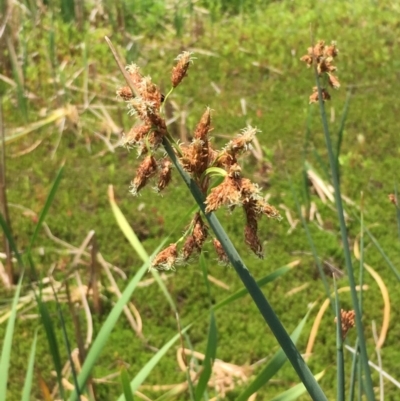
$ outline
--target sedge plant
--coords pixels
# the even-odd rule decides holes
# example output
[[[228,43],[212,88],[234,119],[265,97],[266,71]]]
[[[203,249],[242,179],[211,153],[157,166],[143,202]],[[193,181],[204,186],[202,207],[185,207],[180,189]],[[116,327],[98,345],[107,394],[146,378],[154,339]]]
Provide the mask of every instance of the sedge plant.
[[[212,234],[212,242],[218,258],[221,262],[232,265],[300,378],[313,400],[327,400],[326,396],[309,369],[295,345],[221,225],[214,212],[223,207],[230,211],[241,208],[245,216],[244,235],[245,242],[253,253],[260,258],[263,254],[262,245],[258,235],[258,221],[263,216],[280,220],[280,215],[276,208],[269,204],[258,186],[243,176],[239,156],[245,154],[258,131],[255,127],[246,127],[241,134],[230,141],[221,149],[215,149],[209,135],[212,129],[210,107],[206,109],[196,128],[191,143],[179,143],[170,135],[163,112],[163,106],[172,92],[180,85],[187,74],[193,59],[191,52],[184,52],[179,56],[171,74],[171,89],[165,97],[149,77],[144,76],[137,65],[128,65],[125,69],[109,39],[105,38],[128,85],[117,90],[117,95],[127,103],[129,114],[136,116],[138,121],[124,134],[123,141],[126,148],[135,148],[141,161],[131,185],[131,194],[136,195],[153,181],[156,192],[162,192],[171,181],[172,167],[174,166],[189,189],[198,206],[182,237],[169,245],[155,256],[151,262],[151,269],[162,270],[172,270],[192,259],[201,252],[208,236]]]

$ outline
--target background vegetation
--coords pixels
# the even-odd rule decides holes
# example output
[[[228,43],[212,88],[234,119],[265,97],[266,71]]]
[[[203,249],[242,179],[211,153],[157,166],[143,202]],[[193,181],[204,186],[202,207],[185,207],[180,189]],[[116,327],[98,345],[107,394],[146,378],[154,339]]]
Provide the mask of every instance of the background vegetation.
[[[117,226],[108,202],[107,187],[112,183],[117,202],[147,251],[151,254],[169,234],[172,241],[180,237],[188,210],[195,204],[177,177],[161,198],[147,189],[136,199],[127,192],[137,166],[136,154],[118,146],[121,132],[133,125],[123,102],[116,101],[115,90],[124,83],[103,37],[109,36],[127,63],[135,62],[166,91],[174,58],[183,50],[194,51],[196,60],[183,84],[172,96],[167,111],[174,136],[184,139],[190,137],[206,105],[213,109],[214,142],[223,144],[249,123],[261,129],[258,139],[264,156],[247,158],[245,174],[262,186],[273,204],[294,220],[300,220],[288,177],[292,179],[300,204],[315,202],[322,221],[308,223],[320,259],[342,271],[344,264],[337,221],[332,202],[324,203],[304,181],[305,158],[326,182],[328,166],[318,108],[307,104],[315,79],[299,59],[311,44],[310,29],[315,39],[336,40],[340,51],[337,64],[342,87],[327,105],[332,133],[338,133],[347,94],[352,91],[340,155],[342,193],[355,203],[346,205],[350,240],[353,244],[361,228],[358,221],[361,192],[364,200],[365,223],[395,267],[400,262],[396,209],[386,198],[398,182],[399,160],[397,84],[400,70],[398,27],[399,5],[395,2],[315,2],[145,1],[126,1],[118,3],[90,2],[69,9],[70,2],[23,2],[13,5],[1,46],[1,88],[6,139],[7,193],[12,230],[20,250],[26,250],[38,217],[60,166],[64,163],[64,175],[45,221],[53,235],[73,247],[57,243],[42,229],[32,255],[37,269],[44,277],[51,273],[60,282],[71,267],[76,250],[91,230],[95,230],[97,247],[105,259],[131,277],[142,264]],[[263,289],[288,331],[292,332],[314,301],[322,302],[326,296],[301,222],[292,228],[289,221],[263,221],[260,228],[267,249],[264,260],[255,259],[245,246],[242,233],[243,215],[239,211],[229,216],[222,212],[217,213],[256,279],[298,259],[297,268]],[[154,352],[178,332],[175,316],[156,283],[138,288],[132,300],[143,321],[143,333],[147,346],[136,336],[126,319],[122,316],[103,351],[94,373],[95,378],[104,378],[125,366],[130,377],[134,376]],[[249,298],[244,297],[216,316],[218,331],[218,359],[241,366],[249,366],[274,354],[278,347]],[[196,263],[166,274],[165,283],[178,308],[183,325],[191,322],[208,308],[209,301],[200,266]],[[40,325],[35,309],[24,308],[18,317],[12,352],[9,400],[19,399],[33,334]],[[330,399],[335,399],[335,327],[330,309],[321,324],[309,366],[314,373],[328,368],[320,384]],[[364,319],[370,359],[376,362],[371,321],[382,327],[382,295],[373,277],[364,276],[369,287],[364,296]],[[232,268],[218,265],[211,246],[205,254],[210,274],[225,285],[211,284],[212,302],[217,302],[242,287]],[[381,275],[394,306],[399,302],[398,284],[381,253],[366,236],[365,261]],[[175,348],[166,354],[145,382],[146,386],[185,382],[185,373],[178,369]],[[392,308],[389,332],[381,352],[385,371],[399,377],[397,337],[400,328],[397,309]],[[259,394],[259,399],[269,399],[299,382],[288,363]],[[44,331],[39,329],[35,367],[50,388],[55,382]],[[97,399],[111,400],[121,393],[120,379],[113,377],[96,384]],[[206,320],[191,327],[189,335],[194,350],[204,353],[207,340]],[[95,332],[116,300],[102,272],[103,314],[94,314]],[[312,313],[298,345],[304,351],[318,306]],[[14,293],[1,286],[2,307],[8,311]],[[385,386],[387,399],[395,399],[398,389],[388,382]],[[88,285],[88,260],[81,263],[78,270]],[[351,308],[350,296],[346,293],[341,297],[342,307]],[[154,399],[163,392],[148,389],[142,391]],[[240,385],[226,395],[232,400],[240,393]],[[74,326],[68,317],[67,331],[74,339]],[[37,398],[42,398],[38,379],[34,390]],[[348,343],[354,345],[356,332],[348,334]],[[346,369],[350,368],[351,354],[345,354]],[[50,301],[48,306],[56,318],[55,303]],[[345,274],[337,286],[347,286]],[[117,283],[122,289],[127,283],[120,277]],[[70,316],[66,301],[64,315]],[[0,325],[0,339],[6,326]]]

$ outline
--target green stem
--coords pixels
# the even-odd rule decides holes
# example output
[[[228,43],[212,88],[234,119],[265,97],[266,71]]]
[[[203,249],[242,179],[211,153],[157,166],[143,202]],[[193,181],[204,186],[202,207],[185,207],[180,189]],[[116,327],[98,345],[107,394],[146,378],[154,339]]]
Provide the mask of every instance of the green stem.
[[[356,314],[356,324],[361,356],[365,374],[366,385],[365,389],[368,401],[375,401],[370,369],[368,363],[368,357],[366,347],[366,342],[362,324],[361,313],[358,301],[352,263],[349,246],[346,225],[344,217],[342,200],[341,195],[335,154],[334,154],[325,111],[324,102],[322,96],[322,91],[317,71],[315,69],[317,88],[318,86],[318,95],[320,110],[326,145],[328,153],[330,165],[332,173],[332,178],[334,189],[334,193],[339,221],[344,254],[349,282],[351,290],[352,303]]]
[[[259,310],[261,314],[273,333],[299,377],[304,384],[311,397],[315,401],[323,401],[327,399],[296,347],[258,285],[246,266],[221,225],[214,213],[205,213],[204,196],[197,185],[183,169],[178,160],[169,142],[164,137],[163,145],[182,178],[190,190],[192,194],[209,223],[217,238],[223,247],[230,261]]]

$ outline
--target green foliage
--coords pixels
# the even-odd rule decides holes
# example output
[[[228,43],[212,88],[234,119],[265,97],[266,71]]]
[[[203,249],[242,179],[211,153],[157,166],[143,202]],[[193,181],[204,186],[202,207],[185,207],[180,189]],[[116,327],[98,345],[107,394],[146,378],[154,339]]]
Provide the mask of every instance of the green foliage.
[[[207,3],[181,4],[179,8],[167,8],[164,2],[125,2],[126,38],[117,23],[115,6],[106,5],[104,19],[86,20],[83,33],[64,21],[54,7],[54,45],[49,40],[50,14],[37,14],[41,24],[36,25],[32,15],[20,15],[26,37],[16,49],[25,77],[25,87],[6,84],[5,112],[7,132],[24,124],[23,101],[27,102],[28,122],[40,120],[39,113],[57,109],[61,98],[79,107],[80,118],[78,131],[72,125],[64,132],[52,159],[57,143],[54,125],[41,128],[7,147],[7,175],[12,227],[19,251],[26,250],[36,226],[35,217],[17,207],[23,206],[37,213],[41,210],[61,161],[65,159],[64,177],[46,221],[55,236],[78,247],[89,230],[95,229],[99,247],[105,259],[120,267],[131,277],[141,260],[121,235],[109,207],[106,194],[108,184],[113,183],[118,204],[146,250],[153,251],[168,234],[175,241],[183,227],[176,224],[193,205],[185,188],[179,186],[177,177],[162,199],[146,192],[138,199],[132,199],[126,191],[136,168],[135,155],[119,148],[100,157],[105,145],[93,132],[101,133],[104,121],[83,106],[84,75],[77,72],[83,67],[81,43],[87,43],[88,93],[94,95],[93,105],[104,106],[113,119],[127,131],[132,123],[125,114],[124,104],[115,104],[114,91],[122,82],[102,38],[109,34],[128,62],[136,62],[163,88],[168,87],[171,62],[183,48],[196,48],[197,58],[183,86],[171,97],[178,109],[188,113],[185,129],[192,132],[205,106],[214,108],[214,141],[222,143],[250,121],[263,131],[258,138],[262,146],[267,146],[274,171],[269,177],[254,158],[246,164],[244,174],[256,177],[271,195],[271,204],[288,206],[294,219],[300,218],[285,171],[292,176],[294,192],[304,191],[301,154],[304,143],[305,122],[310,114],[308,160],[325,180],[327,160],[317,107],[309,108],[306,100],[313,84],[313,76],[298,60],[310,43],[310,23],[316,39],[337,40],[340,51],[339,74],[343,87],[326,106],[331,133],[341,132],[340,142],[334,135],[335,154],[340,147],[342,193],[359,203],[360,191],[364,192],[365,222],[365,261],[378,269],[388,287],[393,305],[399,303],[398,280],[393,278],[400,260],[395,210],[387,201],[387,194],[392,192],[399,168],[397,92],[390,79],[400,66],[396,56],[396,5],[388,2],[377,4],[361,2],[302,2],[252,2],[214,2],[206,15],[195,10]],[[285,326],[291,332],[309,302],[326,297],[308,241],[300,225],[290,233],[288,223],[272,224],[265,222],[260,228],[267,243],[266,259],[260,262],[248,254],[243,243],[240,213],[229,216],[219,213],[221,221],[255,278],[263,277],[295,258],[301,259],[301,266],[265,287],[264,291]],[[218,358],[238,364],[251,364],[274,353],[276,346],[247,296],[218,312]],[[132,379],[153,355],[132,333],[124,320],[119,319],[96,364],[95,377],[102,377],[114,370],[116,360],[121,359],[128,364],[127,373]],[[144,318],[144,334],[152,346],[160,347],[177,333],[175,315],[155,284],[136,289],[133,301]],[[194,264],[173,274],[164,283],[176,304],[184,327],[201,315],[208,316],[209,298],[198,266]],[[309,202],[315,202],[324,223],[322,231],[313,221],[307,225],[320,261],[331,260],[341,270],[344,261],[335,213],[310,191]],[[10,373],[9,400],[19,399],[31,345],[30,337],[37,327],[37,320],[21,319],[15,329],[15,340],[19,345],[18,352],[13,351]],[[333,313],[326,312],[309,365],[314,372],[321,371],[336,358]],[[71,258],[40,230],[32,249],[32,258],[39,272],[47,272],[51,263],[69,263]],[[210,284],[211,299],[217,304],[242,287],[233,270],[217,266],[210,246],[204,256],[209,264],[209,274],[229,285],[229,291]],[[381,322],[381,300],[375,284],[366,273],[364,280],[370,287],[364,295],[365,328],[370,359],[374,347],[369,322],[373,319]],[[185,375],[177,370],[174,355],[167,353],[146,379],[146,384],[185,382]],[[48,370],[52,364],[44,331],[38,333],[35,364],[51,387],[55,381]],[[259,398],[271,398],[298,381],[288,365],[277,374],[280,384],[259,392]],[[393,339],[388,336],[383,351],[386,369],[393,374],[400,354]],[[206,329],[195,325],[189,333],[194,349],[207,349]],[[330,368],[320,381],[330,400],[335,398],[336,371]],[[122,389],[101,383],[96,389],[99,399],[116,399]],[[360,230],[357,209],[345,206],[351,217],[348,221],[349,237],[353,240]],[[347,85],[357,87],[351,99],[345,126],[341,129],[341,112],[346,102]],[[18,157],[12,157],[34,145],[36,140],[43,140],[35,150]],[[52,77],[49,49],[53,48],[56,83]],[[105,317],[94,317],[95,332],[101,329]],[[105,306],[111,311],[114,296],[106,292]],[[395,397],[398,390],[388,383],[386,397]],[[347,294],[341,294],[341,303],[347,308],[352,304]],[[399,319],[391,319],[391,332],[400,330]],[[50,317],[55,320],[56,310],[53,302],[48,302]],[[351,360],[345,352],[345,371],[349,377]],[[243,114],[239,102],[242,97],[247,103],[247,114]],[[237,388],[228,397],[235,399],[243,389]],[[35,380],[32,387],[33,395],[40,398]],[[356,332],[350,332],[348,342],[355,343]],[[10,306],[10,295],[2,291],[3,297]],[[304,286],[301,292],[290,295],[290,291]],[[337,281],[339,287],[347,285],[345,279]],[[4,339],[5,326],[1,324],[0,335]],[[301,339],[298,346],[302,349],[307,339]],[[61,333],[56,331],[57,341],[61,345]],[[128,283],[121,279],[118,284],[124,288]],[[61,350],[62,361],[66,360],[65,350]],[[210,82],[221,90],[218,95]],[[186,400],[186,394],[175,397]],[[70,321],[66,330],[72,332]]]

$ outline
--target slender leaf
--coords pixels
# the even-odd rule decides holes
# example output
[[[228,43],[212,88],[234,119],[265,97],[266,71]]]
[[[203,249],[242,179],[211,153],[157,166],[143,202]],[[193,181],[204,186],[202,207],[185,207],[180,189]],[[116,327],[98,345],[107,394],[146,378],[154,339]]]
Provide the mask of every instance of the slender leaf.
[[[344,373],[344,367],[343,344],[343,338],[341,314],[340,300],[337,288],[337,284],[334,275],[333,277],[334,281],[335,299],[335,304],[336,326],[336,340],[337,362],[336,360],[337,368],[337,395],[336,397],[337,401],[344,401],[345,392]]]
[[[11,308],[11,314],[8,320],[4,338],[0,360],[0,370],[1,374],[0,379],[0,400],[6,400],[7,387],[8,377],[8,372],[12,347],[12,342],[17,312],[17,306],[19,298],[22,285],[23,275],[21,275],[13,300]]]
[[[181,336],[181,333],[178,333],[157,352],[146,364],[137,374],[130,384],[131,391],[134,393],[144,381],[153,369],[161,359]],[[118,401],[126,401],[125,396],[121,395],[118,399]],[[187,325],[182,331],[182,333],[186,332],[192,325]]]
[[[37,331],[36,329],[35,333],[31,348],[31,350],[28,362],[28,368],[26,374],[22,395],[21,401],[30,401],[31,397],[31,392],[33,377],[34,366],[36,349],[37,339]]]
[[[345,123],[347,119],[349,109],[350,101],[352,94],[352,89],[348,90],[345,104],[342,115],[338,132],[338,136],[336,150],[336,155],[337,171],[340,172],[339,167],[339,160],[344,131]]]
[[[292,195],[295,201],[298,213],[302,222],[307,238],[310,247],[316,264],[318,268],[319,274],[324,286],[326,296],[330,299],[330,303],[333,308],[333,303],[331,297],[331,293],[328,281],[322,265],[314,242],[307,222],[302,214],[300,204],[297,197],[290,177],[289,178],[289,182],[291,187]],[[303,169],[307,170],[310,166],[306,163]]]
[[[279,268],[272,273],[256,281],[257,284],[260,288],[267,284],[282,276],[292,269],[292,267],[287,265]],[[216,311],[241,298],[248,294],[247,288],[243,288],[237,291],[223,300],[212,306],[212,310]]]
[[[183,169],[178,160],[176,155],[167,139],[163,137],[163,145],[174,165],[192,194],[226,253],[232,265],[253,299],[261,314],[273,333],[275,337],[285,352],[296,372],[306,387],[313,400],[323,401],[327,399],[321,388],[316,381],[301,355],[294,345],[288,334],[271,306],[247,268],[214,213],[206,213],[204,195],[197,185]]]
[[[109,189],[109,200],[113,213],[118,224],[121,230],[129,242],[143,262],[146,263],[149,257],[147,253],[142,244],[136,235],[118,206],[115,201],[113,195],[112,191],[113,190]]]
[[[55,369],[60,393],[62,399],[65,399],[64,394],[64,387],[62,384],[62,365],[58,343],[54,328],[53,321],[48,310],[46,303],[41,301],[41,296],[35,293],[35,296],[41,318],[42,324],[45,330],[46,335],[49,348],[49,351],[53,361],[54,369]]]
[[[396,215],[397,221],[398,231],[399,241],[400,239],[400,207],[399,196],[397,186],[397,184],[395,184],[395,199]]]
[[[30,253],[33,245],[36,239],[43,222],[46,216],[54,198],[61,180],[63,172],[64,166],[62,166],[57,173],[56,177],[54,181],[51,189],[47,198],[44,206],[41,212],[33,234],[31,238],[27,252],[29,255]]]
[[[352,302],[355,313],[356,327],[358,336],[363,370],[365,373],[365,378],[366,382],[365,391],[368,401],[374,401],[375,399],[370,368],[368,364],[368,356],[366,346],[366,342],[362,322],[362,318],[359,306],[354,276],[354,272],[351,257],[349,244],[346,224],[345,220],[340,187],[338,166],[336,162],[335,153],[333,149],[328,126],[328,120],[326,115],[324,103],[322,95],[322,89],[318,73],[315,66],[315,74],[316,84],[318,91],[318,99],[322,124],[323,128],[326,146],[328,153],[329,161],[332,174],[332,178],[334,190],[335,202],[340,226],[341,238],[343,246],[343,250],[347,272],[351,293]]]
[[[8,226],[1,213],[0,214],[0,224],[5,235],[16,258],[21,269],[23,265],[22,259],[20,253],[19,253],[13,238],[11,231]]]
[[[212,373],[212,368],[216,357],[217,345],[217,329],[215,317],[213,312],[211,309],[210,314],[210,324],[206,351],[205,358],[203,362],[203,369],[196,387],[195,394],[195,400],[200,401],[203,397],[204,394],[207,389],[207,385]]]
[[[72,377],[74,385],[79,397],[80,397],[81,393],[81,389],[79,386],[77,379],[77,375],[74,362],[72,358],[72,354],[70,345],[68,335],[65,324],[65,321],[62,313],[61,306],[58,299],[56,292],[52,285],[52,291],[55,298],[59,322],[63,335],[64,343],[68,356],[70,364]]]
[[[271,401],[294,401],[296,400],[302,395],[306,392],[306,390],[305,386],[301,383],[300,383],[270,400]],[[320,380],[325,373],[325,371],[323,371],[315,375],[315,378],[317,381]]]
[[[236,401],[246,401],[250,396],[256,392],[272,378],[281,368],[287,360],[287,358],[282,348],[280,348],[276,353],[248,387],[237,397]],[[308,317],[311,311],[311,308],[293,332],[291,336],[293,343],[296,344],[304,327]]]
[[[366,232],[373,243],[388,265],[392,271],[395,275],[398,281],[400,281],[400,273],[391,261],[380,245],[378,240],[373,236],[369,229],[365,227],[365,232]]]
[[[132,401],[135,399],[134,398],[130,385],[129,379],[127,373],[125,369],[122,369],[120,375],[121,380],[123,389],[123,393],[125,397],[126,401]]]
[[[79,388],[83,388],[105,345],[118,319],[122,312],[124,307],[130,300],[133,293],[136,288],[138,283],[147,270],[149,265],[149,259],[137,272],[125,289],[106,319],[90,348],[81,371],[78,376],[78,382]],[[79,398],[75,389],[70,398],[71,401],[75,401]]]
[[[349,391],[349,401],[353,401],[354,400],[356,379],[357,377],[357,370],[359,365],[358,360],[358,340],[357,338],[356,343],[354,349],[355,351],[353,355],[351,371]]]

